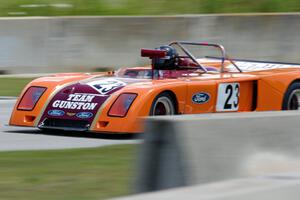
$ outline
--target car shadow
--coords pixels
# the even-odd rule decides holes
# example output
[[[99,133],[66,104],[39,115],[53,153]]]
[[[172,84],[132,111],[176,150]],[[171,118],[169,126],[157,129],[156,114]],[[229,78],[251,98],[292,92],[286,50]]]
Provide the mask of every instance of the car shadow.
[[[82,132],[69,131],[53,130],[43,130],[35,129],[32,129],[28,130],[6,130],[2,132],[8,133],[27,134],[33,134],[46,135],[55,136],[68,137],[87,138],[99,139],[118,140],[124,140],[141,139],[142,137],[142,133],[134,134],[129,134],[107,133],[102,133]]]

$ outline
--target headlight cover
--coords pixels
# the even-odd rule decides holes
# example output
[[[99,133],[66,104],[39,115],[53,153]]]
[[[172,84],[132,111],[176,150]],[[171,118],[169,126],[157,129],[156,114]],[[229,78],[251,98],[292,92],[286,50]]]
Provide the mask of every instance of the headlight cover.
[[[108,113],[108,116],[117,117],[124,117],[126,116],[129,109],[137,96],[137,94],[133,93],[122,93],[122,94],[118,96],[118,97],[113,104],[110,109]]]
[[[33,110],[36,104],[40,98],[46,90],[46,88],[44,87],[33,86],[29,87],[23,96],[19,104],[18,105],[17,109],[20,110],[30,111]]]

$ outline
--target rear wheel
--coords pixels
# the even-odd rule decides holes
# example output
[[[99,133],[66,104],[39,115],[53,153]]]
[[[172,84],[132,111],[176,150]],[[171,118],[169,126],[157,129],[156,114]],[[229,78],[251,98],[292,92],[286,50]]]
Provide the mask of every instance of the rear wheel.
[[[284,110],[300,110],[300,83],[296,82],[296,83],[291,84],[287,90],[284,97],[282,108]]]
[[[163,92],[155,98],[152,104],[150,112],[150,115],[154,116],[155,115],[172,115],[176,114],[174,102],[173,98],[167,92]]]

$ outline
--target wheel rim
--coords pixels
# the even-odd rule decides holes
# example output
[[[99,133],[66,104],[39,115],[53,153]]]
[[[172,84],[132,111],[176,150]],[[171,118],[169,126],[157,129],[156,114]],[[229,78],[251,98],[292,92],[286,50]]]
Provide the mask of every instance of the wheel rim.
[[[288,104],[288,110],[300,110],[300,89],[297,89],[293,91],[292,92],[289,97]]]
[[[165,97],[161,97],[159,98],[158,98],[154,105],[153,114],[154,115],[173,115],[174,113],[174,111],[173,104],[169,98]]]

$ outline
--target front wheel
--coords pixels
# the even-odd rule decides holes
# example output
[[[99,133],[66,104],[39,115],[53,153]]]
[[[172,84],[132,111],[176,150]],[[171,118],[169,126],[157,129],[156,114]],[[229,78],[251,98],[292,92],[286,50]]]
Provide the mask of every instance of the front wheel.
[[[173,99],[172,98],[168,93],[164,92],[165,93],[162,93],[155,98],[152,104],[150,112],[150,115],[154,116],[157,115],[172,115],[176,114],[174,103]]]
[[[296,83],[291,84],[287,90],[284,97],[282,107],[283,110],[300,110],[300,83],[296,82]]]

